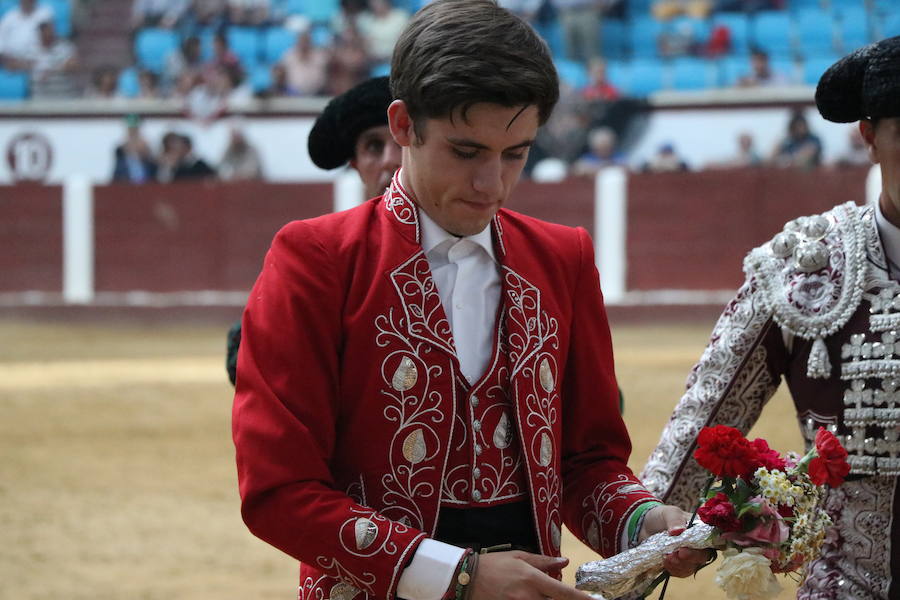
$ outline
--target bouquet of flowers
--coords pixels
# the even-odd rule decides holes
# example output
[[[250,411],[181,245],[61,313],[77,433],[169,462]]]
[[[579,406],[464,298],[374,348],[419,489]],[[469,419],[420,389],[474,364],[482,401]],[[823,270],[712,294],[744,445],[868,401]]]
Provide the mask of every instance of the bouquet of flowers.
[[[717,572],[716,582],[730,598],[738,600],[762,600],[776,596],[781,588],[774,573],[800,573],[807,563],[818,555],[831,520],[820,507],[824,485],[838,487],[848,472],[847,453],[835,436],[824,428],[818,430],[813,448],[802,458],[792,452],[783,456],[770,448],[764,439],[747,440],[737,429],[720,425],[705,428],[700,432],[694,458],[711,474],[696,515],[713,528],[712,545],[723,550],[724,558]]]

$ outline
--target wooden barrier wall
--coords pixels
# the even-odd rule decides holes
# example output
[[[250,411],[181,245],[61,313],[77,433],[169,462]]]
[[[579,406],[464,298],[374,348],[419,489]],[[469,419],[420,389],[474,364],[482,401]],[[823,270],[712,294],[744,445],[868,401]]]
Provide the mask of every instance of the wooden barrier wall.
[[[287,221],[328,213],[333,205],[331,184],[186,183],[174,185],[107,185],[94,188],[95,248],[95,286],[97,292],[140,290],[158,292],[201,290],[243,291],[252,285],[273,235]],[[773,170],[712,171],[699,173],[631,174],[628,181],[627,236],[627,286],[629,290],[679,289],[698,290],[735,289],[741,282],[741,260],[748,250],[772,237],[791,217],[819,212],[848,199],[862,202],[867,168],[805,172]],[[0,186],[0,292],[60,291],[62,275],[62,190],[58,186]],[[520,183],[509,208],[543,219],[594,231],[594,180],[577,177],[558,184]]]

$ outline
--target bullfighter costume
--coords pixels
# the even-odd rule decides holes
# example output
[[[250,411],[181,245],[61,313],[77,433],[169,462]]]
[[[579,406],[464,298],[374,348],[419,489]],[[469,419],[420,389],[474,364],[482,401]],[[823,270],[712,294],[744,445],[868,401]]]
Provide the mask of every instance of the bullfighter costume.
[[[793,398],[800,427],[808,446],[821,425],[837,434],[849,453],[850,475],[843,485],[827,492],[825,507],[835,525],[827,537],[822,556],[811,563],[797,597],[803,600],[859,599],[900,599],[900,332],[900,269],[900,230],[885,219],[879,207],[861,207],[848,202],[820,215],[794,219],[767,244],[750,252],[743,264],[747,279],[719,319],[706,350],[688,378],[687,387],[643,473],[644,483],[668,502],[693,511],[707,476],[693,458],[698,432],[706,425],[726,424],[748,432],[784,377]],[[824,117],[842,123],[869,117],[899,117],[897,67],[900,63],[900,45],[897,37],[867,47],[839,61],[821,78],[816,101]],[[881,104],[863,81],[884,83],[877,70],[886,67],[894,70],[890,105]]]
[[[634,529],[635,516],[657,503],[626,466],[631,444],[619,413],[610,339],[590,238],[584,230],[545,223],[502,208],[488,226],[502,282],[491,356],[483,376],[469,380],[462,374],[451,329],[422,246],[422,215],[401,185],[399,170],[385,195],[352,210],[288,224],[275,238],[245,311],[234,410],[234,431],[244,520],[255,534],[301,561],[300,598],[311,599],[394,598],[401,573],[424,538],[440,539],[446,514],[498,510],[506,506],[525,507],[526,518],[512,527],[526,531],[535,552],[559,556],[563,522],[586,544],[606,556],[620,551]]]

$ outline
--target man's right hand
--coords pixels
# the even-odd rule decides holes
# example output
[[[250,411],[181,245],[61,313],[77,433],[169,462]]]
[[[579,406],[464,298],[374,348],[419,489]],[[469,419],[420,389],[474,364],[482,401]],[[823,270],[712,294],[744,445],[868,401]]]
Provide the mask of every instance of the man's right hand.
[[[474,579],[471,600],[542,600],[546,599],[559,600],[593,600],[590,596],[557,580],[548,573],[557,573],[569,563],[568,559],[563,557],[553,557],[518,551],[508,551],[484,554],[480,556]]]

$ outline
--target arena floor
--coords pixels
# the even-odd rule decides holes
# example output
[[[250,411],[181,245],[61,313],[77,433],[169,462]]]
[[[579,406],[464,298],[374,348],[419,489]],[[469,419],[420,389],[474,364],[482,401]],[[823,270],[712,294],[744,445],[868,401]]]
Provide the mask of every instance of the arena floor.
[[[0,321],[0,577],[0,600],[69,599],[199,599],[294,598],[296,591],[296,562],[252,537],[240,521],[230,429],[231,390],[224,372],[224,343],[226,326],[170,326],[43,324]],[[634,442],[632,467],[639,470],[682,390],[687,372],[705,344],[711,323],[694,325],[614,326],[618,374],[626,399],[626,417]],[[774,449],[802,449],[788,397],[780,391],[754,433],[768,438]],[[666,597],[673,600],[726,598],[712,582],[715,567],[709,567],[692,580],[673,580]],[[577,565],[597,557],[569,535],[562,548],[573,564],[564,574],[571,583]],[[795,583],[785,579],[781,600],[794,597]]]

